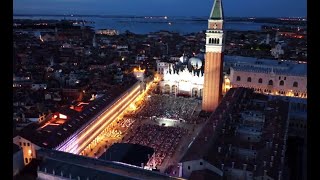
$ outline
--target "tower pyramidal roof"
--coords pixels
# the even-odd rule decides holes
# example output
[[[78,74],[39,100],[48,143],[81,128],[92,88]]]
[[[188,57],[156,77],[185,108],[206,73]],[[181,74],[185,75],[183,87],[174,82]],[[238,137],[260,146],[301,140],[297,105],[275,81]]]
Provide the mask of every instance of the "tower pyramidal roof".
[[[217,20],[223,20],[224,15],[223,14],[223,8],[221,0],[214,0],[214,3],[211,11],[210,18],[208,19]]]

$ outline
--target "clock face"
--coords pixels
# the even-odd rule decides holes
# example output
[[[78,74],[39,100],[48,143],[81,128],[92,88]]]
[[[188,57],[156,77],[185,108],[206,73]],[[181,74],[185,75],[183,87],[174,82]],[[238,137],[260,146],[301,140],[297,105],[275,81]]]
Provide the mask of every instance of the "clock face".
[[[217,24],[215,23],[213,27],[215,29],[217,29]]]

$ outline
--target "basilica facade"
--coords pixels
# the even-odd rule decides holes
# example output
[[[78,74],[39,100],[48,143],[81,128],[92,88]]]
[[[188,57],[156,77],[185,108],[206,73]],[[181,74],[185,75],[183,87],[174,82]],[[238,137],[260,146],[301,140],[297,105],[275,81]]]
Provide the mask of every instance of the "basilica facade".
[[[179,68],[175,67],[175,64],[171,63],[162,62],[158,62],[157,65],[158,73],[162,79],[159,83],[160,92],[164,94],[182,95],[191,97],[202,98],[203,92],[204,77],[203,73],[201,69],[201,60],[196,58],[190,58],[189,62],[191,66],[190,70],[187,64]]]

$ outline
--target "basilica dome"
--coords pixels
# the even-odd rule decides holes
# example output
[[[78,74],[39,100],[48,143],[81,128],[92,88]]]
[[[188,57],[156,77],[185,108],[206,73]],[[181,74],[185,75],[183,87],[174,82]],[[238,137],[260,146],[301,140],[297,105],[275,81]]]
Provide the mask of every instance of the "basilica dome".
[[[200,69],[202,67],[202,63],[201,59],[194,57],[193,57],[189,59],[189,64],[195,69]]]

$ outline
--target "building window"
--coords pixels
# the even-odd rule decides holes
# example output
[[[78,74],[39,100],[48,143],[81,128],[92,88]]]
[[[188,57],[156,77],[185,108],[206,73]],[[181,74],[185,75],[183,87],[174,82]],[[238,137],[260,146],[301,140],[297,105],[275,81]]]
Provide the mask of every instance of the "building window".
[[[26,143],[24,141],[23,146],[26,146]]]
[[[284,80],[286,80],[286,77],[284,77]]]
[[[210,37],[209,39],[209,44],[213,43],[212,42],[212,39]]]
[[[241,80],[240,76],[237,76],[236,81],[240,81]]]
[[[281,76],[279,76],[279,81],[281,78]]]
[[[293,85],[293,87],[298,87],[298,82],[294,82]]]
[[[20,147],[23,145],[21,144],[23,143],[19,142]]]
[[[189,171],[191,169],[189,165],[188,168]]]
[[[28,158],[25,158],[25,163],[28,163]]]
[[[217,39],[217,44],[219,44],[219,39]]]
[[[273,85],[273,81],[271,80],[269,80],[268,85]]]
[[[201,163],[200,161],[200,165],[203,165],[202,161]]]
[[[30,146],[30,143],[27,143],[27,146]]]
[[[248,77],[247,80],[247,82],[251,82],[251,77]]]
[[[284,84],[284,81],[282,79],[279,84],[281,86],[285,85]]]
[[[258,83],[262,83],[263,82],[261,77],[260,79],[259,77]]]

